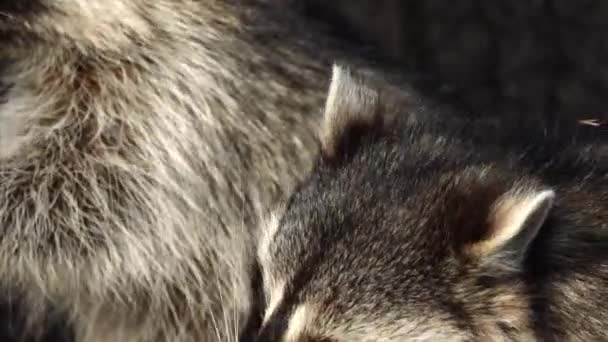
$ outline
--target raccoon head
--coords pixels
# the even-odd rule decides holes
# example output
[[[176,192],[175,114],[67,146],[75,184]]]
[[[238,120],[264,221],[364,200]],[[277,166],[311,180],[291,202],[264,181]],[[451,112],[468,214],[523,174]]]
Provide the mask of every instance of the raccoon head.
[[[185,21],[189,18],[198,17],[190,7],[195,7],[194,2],[160,0],[156,1],[135,0],[4,0],[0,2],[0,43],[3,47],[0,51],[0,55],[14,57],[32,53],[36,48],[57,49],[89,52],[93,50],[113,51],[122,50],[127,47],[147,41],[158,31],[176,29],[186,26]]]
[[[436,149],[426,149],[429,139],[423,131],[384,121],[388,105],[381,89],[369,88],[364,79],[341,67],[335,67],[326,107],[321,156],[312,174],[264,224],[258,258],[263,271],[266,309],[258,340],[268,342],[425,341],[526,340],[532,335],[528,314],[530,308],[523,279],[525,256],[551,211],[555,193],[535,180],[516,176],[494,165],[470,165],[436,150],[449,147],[438,143]]]

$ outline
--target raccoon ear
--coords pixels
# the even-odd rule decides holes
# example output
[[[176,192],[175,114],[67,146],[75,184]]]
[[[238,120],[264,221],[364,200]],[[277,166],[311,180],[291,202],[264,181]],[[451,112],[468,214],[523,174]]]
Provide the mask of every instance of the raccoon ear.
[[[488,220],[487,230],[481,239],[471,245],[471,252],[479,257],[496,256],[506,257],[510,260],[519,261],[524,257],[530,244],[535,238],[545,222],[554,202],[555,194],[553,190],[541,190],[543,191],[511,192],[498,198],[490,209]]]
[[[367,130],[372,128],[380,123],[381,108],[378,90],[370,86],[363,78],[342,65],[334,64],[332,70],[332,78],[325,107],[324,120],[321,136],[322,152],[325,157],[332,157],[340,153],[342,149],[346,147]]]

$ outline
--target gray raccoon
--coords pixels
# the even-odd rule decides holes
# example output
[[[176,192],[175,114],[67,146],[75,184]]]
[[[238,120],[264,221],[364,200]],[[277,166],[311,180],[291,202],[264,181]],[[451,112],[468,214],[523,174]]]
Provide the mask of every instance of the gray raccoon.
[[[236,339],[251,308],[250,267],[254,258],[253,241],[256,213],[287,193],[311,166],[319,144],[315,134],[320,122],[328,75],[325,71],[334,59],[353,60],[359,54],[298,19],[289,9],[265,0],[152,1],[134,0],[0,1],[0,58],[3,62],[0,83],[7,85],[0,107],[0,300],[21,313],[20,317],[7,313],[3,323],[24,320],[19,332],[7,331],[10,336],[42,338],[47,334],[45,326],[60,326],[77,341],[222,341]]]
[[[432,104],[414,106],[344,67],[335,67],[327,101],[321,153],[314,170],[264,223],[258,251],[266,309],[257,340],[268,342],[322,341],[326,342],[357,341],[587,341],[608,339],[608,136],[606,132],[579,126],[557,134],[531,125],[509,132],[488,121],[448,117]]]

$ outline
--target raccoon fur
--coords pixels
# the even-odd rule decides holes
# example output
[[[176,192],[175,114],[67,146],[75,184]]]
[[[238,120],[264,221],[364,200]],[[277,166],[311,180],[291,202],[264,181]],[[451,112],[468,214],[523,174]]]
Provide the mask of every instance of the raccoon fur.
[[[594,341],[608,340],[608,131],[598,126],[581,126],[555,131],[531,125],[508,131],[493,122],[445,115],[440,107],[416,93],[401,98],[346,66],[335,66],[326,106],[320,156],[313,171],[264,222],[258,250],[266,309],[257,341],[281,342],[498,341]]]
[[[256,214],[287,193],[309,169],[318,150],[318,131],[328,78],[326,70],[336,58],[358,63],[361,53],[304,20],[279,1],[251,0],[65,0],[0,1],[0,48],[2,96],[0,114],[0,295],[4,340],[25,338],[76,341],[182,342],[233,341],[245,325],[252,302],[251,285]]]

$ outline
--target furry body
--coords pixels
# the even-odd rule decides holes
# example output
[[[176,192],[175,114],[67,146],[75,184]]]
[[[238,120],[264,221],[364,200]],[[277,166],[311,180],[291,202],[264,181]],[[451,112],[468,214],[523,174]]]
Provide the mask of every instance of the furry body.
[[[607,131],[584,126],[553,132],[542,127],[521,125],[518,130],[507,130],[489,120],[472,120],[449,116],[419,95],[399,98],[360,75],[336,67],[327,103],[321,155],[312,173],[264,224],[258,255],[263,272],[266,310],[258,341],[300,342],[305,341],[577,341],[604,340],[608,337],[608,150]]]
[[[318,144],[316,135],[327,81],[327,68],[334,59],[356,55],[299,20],[290,10],[263,0],[179,1],[42,0],[0,3],[0,55],[5,62],[0,77],[3,84],[8,85],[0,105],[0,293],[11,310],[8,324],[21,326],[5,330],[9,336],[40,338],[56,323],[77,341],[174,341],[231,341],[238,335],[251,308],[250,269],[253,262],[253,241],[256,206],[263,209],[289,190],[311,166]]]

